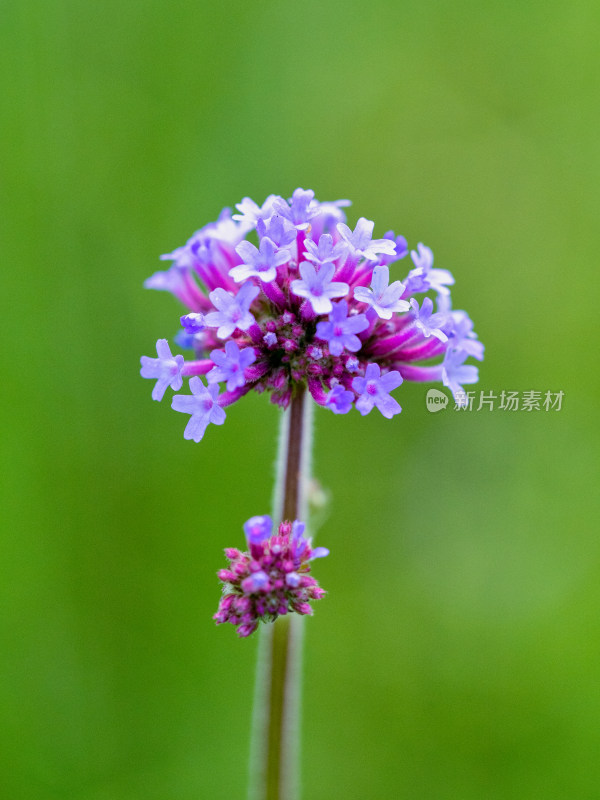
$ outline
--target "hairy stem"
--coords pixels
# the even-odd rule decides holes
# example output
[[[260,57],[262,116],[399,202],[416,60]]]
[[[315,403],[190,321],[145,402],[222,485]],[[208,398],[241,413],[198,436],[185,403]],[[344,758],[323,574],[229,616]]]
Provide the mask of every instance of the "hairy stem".
[[[253,719],[250,790],[249,797],[253,800],[298,800],[298,786],[300,683],[300,667],[302,636],[302,619],[293,613],[279,618],[272,625],[261,625]],[[305,486],[308,479],[312,421],[310,417],[311,403],[304,387],[298,387],[283,418],[278,457],[278,464],[273,513],[275,526],[282,520],[305,519]]]

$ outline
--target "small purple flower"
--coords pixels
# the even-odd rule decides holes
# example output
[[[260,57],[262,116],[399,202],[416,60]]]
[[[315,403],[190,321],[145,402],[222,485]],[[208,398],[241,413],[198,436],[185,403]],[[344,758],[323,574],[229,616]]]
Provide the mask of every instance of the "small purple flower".
[[[259,250],[250,242],[244,240],[235,248],[238,255],[243,259],[244,263],[230,269],[229,274],[238,283],[252,277],[256,277],[265,282],[271,282],[277,277],[277,267],[289,261],[292,254],[284,248],[278,249],[277,245],[269,238],[265,236],[261,241]]]
[[[266,236],[274,242],[279,247],[286,247],[295,241],[297,233],[295,229],[287,219],[275,214],[266,222],[261,218],[257,220],[256,228],[259,240]]]
[[[141,374],[142,378],[158,379],[152,391],[152,399],[161,401],[169,385],[176,391],[180,389],[183,383],[181,372],[184,365],[184,357],[180,355],[172,356],[167,339],[159,339],[156,344],[157,358],[141,356]]]
[[[333,306],[328,322],[317,322],[316,337],[328,342],[330,353],[335,356],[340,356],[345,348],[351,352],[357,352],[362,347],[362,342],[355,334],[366,330],[369,324],[365,314],[359,314],[348,316],[348,304],[344,299]]]
[[[187,334],[194,334],[206,329],[204,314],[198,313],[191,313],[181,317],[180,320],[182,326]]]
[[[354,299],[365,303],[377,313],[378,317],[387,320],[391,319],[394,312],[404,312],[410,308],[409,303],[400,299],[405,289],[404,285],[399,281],[395,281],[389,286],[389,267],[385,265],[377,265],[373,271],[372,280],[370,289],[362,286],[356,287],[354,291]]]
[[[291,289],[294,294],[308,299],[315,313],[320,314],[329,313],[332,309],[331,298],[343,297],[349,290],[348,284],[340,282],[331,282],[336,268],[331,264],[326,264],[317,272],[313,264],[305,261],[301,263],[299,269],[302,279],[292,281]]]
[[[246,538],[249,544],[258,544],[267,539],[271,536],[273,524],[271,517],[267,515],[253,516],[245,523],[243,527]]]
[[[256,361],[256,354],[250,346],[240,350],[235,341],[229,340],[225,345],[225,352],[218,350],[213,350],[210,355],[211,360],[217,365],[207,373],[208,384],[226,381],[227,391],[232,391],[236,388],[243,386],[245,382],[244,370]]]
[[[421,269],[425,273],[429,272],[433,265],[434,258],[432,250],[422,243],[418,243],[417,250],[411,250],[411,258],[416,268]]]
[[[255,322],[254,316],[250,313],[249,308],[252,302],[260,292],[259,288],[248,282],[242,285],[236,296],[221,288],[217,288],[210,293],[209,298],[218,311],[208,313],[205,318],[206,325],[210,327],[218,327],[217,335],[221,340],[230,336],[237,327],[244,332]]]
[[[355,398],[354,393],[348,390],[345,390],[341,384],[336,384],[327,396],[326,403],[326,407],[331,409],[335,414],[345,414],[349,412],[352,407],[352,404]]]
[[[318,240],[318,244],[308,238],[304,241],[307,249],[304,254],[309,261],[318,266],[334,262],[346,253],[348,249],[346,241],[341,240],[334,244],[332,236],[328,234],[322,234]]]
[[[239,203],[235,205],[240,213],[233,215],[232,219],[237,220],[244,226],[250,229],[257,225],[258,220],[268,219],[272,215],[274,202],[283,199],[275,195],[269,195],[262,206],[258,206],[251,198],[246,197]]]
[[[274,208],[276,212],[290,221],[297,230],[306,230],[309,226],[311,219],[318,215],[320,210],[319,203],[314,200],[314,191],[299,188],[294,191],[292,198],[289,199],[290,206],[284,200],[279,199],[274,202]]]
[[[411,291],[427,291],[432,288],[439,293],[444,294],[448,294],[450,290],[447,287],[454,284],[454,278],[448,270],[433,268],[433,253],[431,249],[420,242],[417,246],[417,251],[411,251],[411,257],[416,269],[410,272],[407,281],[416,285],[421,281],[420,288],[411,289]]]
[[[401,408],[395,399],[388,394],[402,383],[402,377],[398,371],[391,371],[382,376],[379,364],[371,363],[367,366],[364,378],[360,377],[353,378],[352,387],[359,397],[356,401],[356,408],[363,416],[368,414],[375,405],[385,418],[389,419],[401,412]]]
[[[215,384],[205,387],[200,377],[193,376],[188,383],[193,395],[175,395],[172,400],[172,408],[177,411],[191,415],[184,432],[184,438],[197,442],[201,440],[209,423],[220,425],[225,421],[226,413],[218,404],[219,386]]]
[[[388,239],[379,239],[373,240],[372,235],[374,227],[374,222],[362,217],[360,217],[353,232],[344,222],[337,225],[337,229],[341,236],[348,244],[355,255],[370,260],[377,260],[378,254],[396,255],[395,244]]]
[[[397,261],[405,257],[408,253],[408,245],[405,237],[400,235],[396,237],[393,231],[389,231],[384,234],[384,239],[387,239],[394,243],[395,247],[395,251],[394,255],[382,254],[378,259],[379,263],[388,265]]]
[[[267,515],[250,518],[244,527],[249,544],[249,552],[242,552],[234,548],[226,548],[225,553],[230,563],[229,568],[220,570],[217,574],[224,587],[218,610],[214,617],[217,624],[228,622],[236,626],[239,637],[247,637],[256,630],[260,621],[272,622],[279,616],[292,612],[304,615],[312,614],[310,601],[322,598],[325,593],[310,574],[310,561],[328,555],[329,551],[322,547],[313,549],[311,540],[304,537],[304,523],[281,522],[275,534],[271,536],[272,520]]]
[[[412,298],[410,302],[416,326],[423,334],[427,338],[433,336],[437,338],[442,342],[448,342],[448,336],[440,329],[447,322],[447,315],[440,313],[433,313],[433,302],[429,297],[425,297],[420,308],[417,300]]]
[[[449,341],[449,349],[460,350],[481,361],[484,356],[484,344],[477,340],[477,335],[473,330],[473,322],[465,311],[454,311],[452,314],[453,325],[452,334]]]
[[[473,365],[465,365],[464,362],[469,355],[463,351],[447,350],[442,367],[442,376],[443,384],[451,390],[457,405],[464,405],[466,401],[462,384],[470,384],[478,382],[478,368]]]

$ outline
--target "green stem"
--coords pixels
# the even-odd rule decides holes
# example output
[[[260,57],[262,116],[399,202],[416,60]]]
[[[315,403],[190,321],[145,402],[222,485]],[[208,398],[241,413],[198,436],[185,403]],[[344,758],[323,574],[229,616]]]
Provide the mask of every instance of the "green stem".
[[[300,696],[300,667],[303,620],[295,614],[279,617],[272,625],[261,625],[253,720],[250,789],[250,800],[296,800],[298,796],[299,726]],[[279,446],[278,464],[273,513],[275,526],[282,520],[306,519],[305,488],[309,475],[310,450],[312,421],[311,416],[312,404],[303,387],[299,387],[292,398],[289,410],[284,415]]]

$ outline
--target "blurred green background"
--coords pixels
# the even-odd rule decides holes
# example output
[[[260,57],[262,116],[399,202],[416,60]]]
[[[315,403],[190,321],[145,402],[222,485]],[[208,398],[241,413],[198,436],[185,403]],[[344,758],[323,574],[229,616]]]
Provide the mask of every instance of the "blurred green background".
[[[211,3],[186,0],[2,0],[0,58],[3,73],[2,276],[4,369],[2,450],[1,793],[12,800],[148,800],[244,797],[255,641],[237,641],[231,628],[213,626],[223,546],[242,544],[242,521],[269,508],[278,411],[264,397],[248,396],[198,445],[183,440],[184,417],[150,400],[150,382],[139,379],[139,357],[177,330],[180,310],[173,297],[141,288],[159,258],[239,199],[312,187],[320,199],[351,198],[350,222],[363,215],[376,221],[376,235],[392,228],[435,249],[436,265],[453,270],[455,307],[468,309],[487,348],[478,390],[565,391],[561,412],[426,412],[424,386],[407,385],[395,393],[404,407],[400,417],[316,414],[315,472],[333,498],[318,540],[333,552],[316,570],[328,593],[307,625],[303,754],[304,798],[459,800],[597,798],[600,781],[600,551],[597,494],[598,397],[596,301],[599,200],[598,101],[600,8],[596,2],[397,2]]]

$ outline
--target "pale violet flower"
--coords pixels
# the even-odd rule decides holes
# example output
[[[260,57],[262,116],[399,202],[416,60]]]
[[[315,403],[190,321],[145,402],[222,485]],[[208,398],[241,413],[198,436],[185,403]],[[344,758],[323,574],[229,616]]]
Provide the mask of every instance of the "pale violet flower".
[[[257,222],[256,228],[259,240],[266,236],[280,248],[286,248],[296,240],[297,232],[288,220],[276,214],[266,221],[260,218]]]
[[[309,262],[302,262],[299,268],[301,279],[291,282],[291,290],[297,296],[306,298],[310,303],[315,313],[320,314],[329,313],[332,309],[331,298],[343,297],[349,290],[348,284],[341,282],[332,282],[335,270],[334,264],[324,264],[317,273],[313,264]]]
[[[347,244],[343,239],[334,244],[332,236],[328,234],[322,234],[319,239],[318,244],[314,242],[310,239],[306,239],[305,244],[307,248],[304,254],[307,259],[317,266],[321,266],[328,263],[333,263],[346,253],[348,249]]]
[[[216,366],[207,373],[207,382],[212,383],[226,381],[226,390],[231,391],[244,385],[245,381],[244,370],[256,361],[256,354],[250,346],[240,350],[236,342],[230,340],[225,343],[225,353],[221,350],[213,350],[210,355],[211,359]]]
[[[218,311],[208,313],[205,317],[206,326],[218,328],[217,336],[222,339],[228,338],[237,328],[245,332],[255,321],[254,316],[250,313],[249,308],[252,302],[259,293],[259,289],[249,282],[242,285],[238,293],[234,295],[221,288],[214,289],[209,296],[211,301]]]
[[[238,221],[243,225],[250,229],[256,226],[258,220],[268,219],[272,214],[275,201],[283,199],[276,195],[269,195],[262,206],[258,206],[251,198],[245,197],[240,203],[236,204],[236,208],[240,213],[232,215],[232,219]]]
[[[390,418],[401,412],[401,407],[389,393],[402,384],[402,377],[398,371],[389,372],[382,376],[379,364],[372,363],[367,366],[364,378],[358,376],[352,380],[352,387],[359,396],[356,402],[356,408],[363,416],[367,414],[376,406],[385,418]]]
[[[354,291],[354,298],[360,302],[365,303],[376,312],[377,316],[386,320],[391,319],[394,312],[406,312],[410,307],[408,302],[400,299],[406,287],[399,281],[395,281],[389,286],[389,267],[385,265],[379,265],[374,268],[370,289],[362,286],[356,287]]]
[[[320,213],[320,207],[318,202],[314,200],[314,191],[298,188],[294,192],[288,203],[280,198],[274,202],[274,207],[277,213],[289,220],[294,227],[298,230],[306,230],[309,226],[311,220]]]
[[[372,235],[374,227],[374,222],[362,217],[360,217],[353,232],[345,223],[338,223],[337,229],[342,238],[347,242],[354,255],[369,260],[377,260],[379,254],[395,255],[395,246],[394,242],[387,239],[379,239],[373,240]]]
[[[189,385],[192,395],[174,395],[172,399],[172,408],[177,411],[191,415],[184,432],[184,438],[198,442],[203,438],[206,429],[209,424],[222,425],[226,417],[225,410],[218,405],[219,384],[213,384],[206,387],[198,376],[190,378]]]
[[[425,297],[420,308],[417,299],[411,298],[410,303],[416,326],[422,333],[425,338],[432,336],[436,337],[442,342],[448,342],[448,337],[441,329],[447,321],[447,316],[442,313],[433,313],[433,302],[429,297]]]
[[[379,263],[388,265],[404,258],[408,253],[408,245],[405,237],[400,235],[396,237],[393,231],[389,231],[384,234],[384,239],[387,239],[394,243],[395,247],[395,251],[393,255],[385,254],[381,254],[378,259]]]
[[[152,399],[161,401],[169,385],[176,391],[180,389],[183,383],[181,371],[184,365],[184,358],[181,354],[173,356],[168,343],[166,339],[159,339],[156,344],[157,358],[141,356],[141,374],[142,378],[158,379],[152,391]]]
[[[336,384],[327,395],[326,406],[332,410],[335,414],[345,414],[349,412],[355,399],[355,396],[353,392],[345,389],[341,384]]]
[[[449,335],[448,349],[459,350],[481,361],[484,354],[484,345],[479,341],[475,332],[473,323],[468,314],[462,310],[451,310],[451,304],[450,295],[440,294],[437,299],[438,312],[445,315],[447,320],[443,330]]]
[[[292,254],[285,248],[281,249],[269,238],[265,236],[261,241],[259,250],[251,242],[243,241],[236,247],[236,251],[243,260],[243,264],[234,267],[228,272],[238,284],[252,277],[256,277],[265,282],[272,282],[277,274],[277,267],[289,261]]]
[[[457,405],[462,405],[466,404],[465,393],[461,385],[476,383],[478,380],[478,370],[477,366],[464,364],[468,354],[463,351],[447,350],[442,367],[442,378],[443,384],[451,390]]]
[[[356,334],[366,330],[369,324],[364,314],[359,314],[348,316],[348,306],[346,301],[342,300],[334,305],[327,322],[318,322],[316,333],[318,338],[328,342],[329,350],[332,355],[340,356],[345,349],[351,352],[357,352],[361,347],[361,341]]]
[[[433,262],[434,258],[432,250],[423,244],[419,243],[416,250],[411,250],[411,258],[416,268],[410,272],[407,280],[407,284],[413,284],[419,288],[411,289],[410,294],[414,291],[425,291],[432,289],[442,294],[448,294],[450,290],[447,288],[455,283],[454,278],[448,270],[433,268]]]

